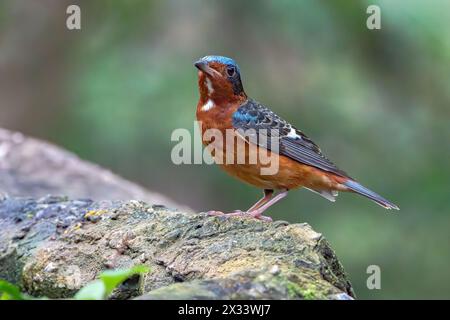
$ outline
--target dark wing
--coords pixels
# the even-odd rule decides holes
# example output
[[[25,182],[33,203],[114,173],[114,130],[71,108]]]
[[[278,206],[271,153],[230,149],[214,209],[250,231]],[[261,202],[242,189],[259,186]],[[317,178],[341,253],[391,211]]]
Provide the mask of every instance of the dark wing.
[[[261,146],[297,161],[340,176],[349,177],[346,173],[338,168],[322,154],[320,148],[310,139],[303,133],[281,118],[269,109],[256,101],[249,99],[239,107],[233,115],[232,121],[233,127],[247,139]],[[278,149],[270,145],[277,142],[279,144]]]

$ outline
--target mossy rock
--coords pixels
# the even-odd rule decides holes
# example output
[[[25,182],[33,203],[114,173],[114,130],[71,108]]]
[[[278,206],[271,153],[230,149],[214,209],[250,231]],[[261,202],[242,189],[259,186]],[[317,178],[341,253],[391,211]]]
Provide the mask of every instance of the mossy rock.
[[[327,241],[307,224],[291,224],[281,221],[270,223],[242,217],[210,217],[203,213],[193,214],[135,201],[112,201],[96,202],[88,200],[71,200],[61,197],[48,197],[41,199],[6,198],[0,201],[0,227],[3,231],[0,235],[0,277],[19,284],[29,294],[54,298],[69,297],[105,269],[127,268],[137,264],[147,264],[152,270],[139,281],[131,279],[116,290],[113,298],[122,299],[137,297],[144,299],[344,299],[355,297],[353,290],[341,265]]]

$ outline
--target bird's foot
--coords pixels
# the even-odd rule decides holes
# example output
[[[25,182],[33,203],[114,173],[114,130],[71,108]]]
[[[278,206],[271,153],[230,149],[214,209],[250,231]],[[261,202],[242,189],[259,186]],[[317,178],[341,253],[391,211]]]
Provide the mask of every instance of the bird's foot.
[[[248,214],[254,218],[260,220],[270,222],[274,221],[273,220],[271,217],[262,215],[258,210],[253,211],[246,214]]]
[[[249,217],[260,220],[269,222],[273,221],[271,217],[261,215],[257,210],[248,212],[239,210],[236,210],[232,212],[228,213],[226,213],[219,211],[211,210],[213,211],[209,211],[206,213],[210,216],[229,216],[227,217],[234,216]]]
[[[240,210],[236,210],[232,212],[226,213],[225,213],[221,211],[212,210],[207,212],[207,214],[210,216],[243,216],[247,215],[247,213]]]

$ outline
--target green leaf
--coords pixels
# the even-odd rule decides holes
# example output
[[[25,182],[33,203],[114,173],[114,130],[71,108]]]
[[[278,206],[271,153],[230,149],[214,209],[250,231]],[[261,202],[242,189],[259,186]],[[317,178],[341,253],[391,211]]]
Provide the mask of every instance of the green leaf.
[[[23,300],[27,299],[27,297],[21,293],[19,288],[16,286],[4,280],[0,280],[0,300]]]
[[[143,265],[139,265],[129,269],[108,270],[101,273],[98,280],[93,281],[78,291],[74,298],[78,300],[99,300],[106,299],[112,292],[112,291],[124,281],[130,277],[137,274],[143,274],[149,272],[149,268]]]
[[[80,300],[101,300],[105,298],[107,296],[105,286],[102,280],[94,280],[78,291],[74,297],[75,299]]]
[[[103,282],[105,286],[105,290],[106,296],[109,296],[114,289],[124,281],[130,277],[137,274],[143,274],[149,272],[149,268],[143,265],[139,265],[129,269],[107,270],[100,274],[100,278]]]

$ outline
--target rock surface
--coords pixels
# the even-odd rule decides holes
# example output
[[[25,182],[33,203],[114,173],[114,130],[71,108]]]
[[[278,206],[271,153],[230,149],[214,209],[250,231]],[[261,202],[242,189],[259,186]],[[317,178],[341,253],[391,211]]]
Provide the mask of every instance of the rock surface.
[[[49,196],[41,199],[5,198],[0,201],[0,277],[18,284],[27,292],[35,296],[44,296],[55,298],[71,297],[78,289],[93,279],[104,269],[130,267],[137,264],[146,264],[152,271],[138,280],[131,279],[115,290],[113,298],[120,299],[136,298],[143,299],[349,299],[355,295],[341,265],[326,240],[306,224],[291,224],[281,221],[270,223],[239,217],[210,217],[202,213],[198,214],[186,213],[136,201],[113,201],[71,200],[65,198]]]
[[[159,203],[170,207],[187,208],[178,204],[159,193],[151,192],[104,169],[99,166],[80,159],[76,155],[49,143],[36,139],[27,137],[20,133],[6,130],[0,128],[0,194],[6,193],[12,196],[31,196],[36,198],[45,196],[49,194],[59,194],[75,198],[87,198],[95,200],[124,200],[135,199],[153,203]]]

